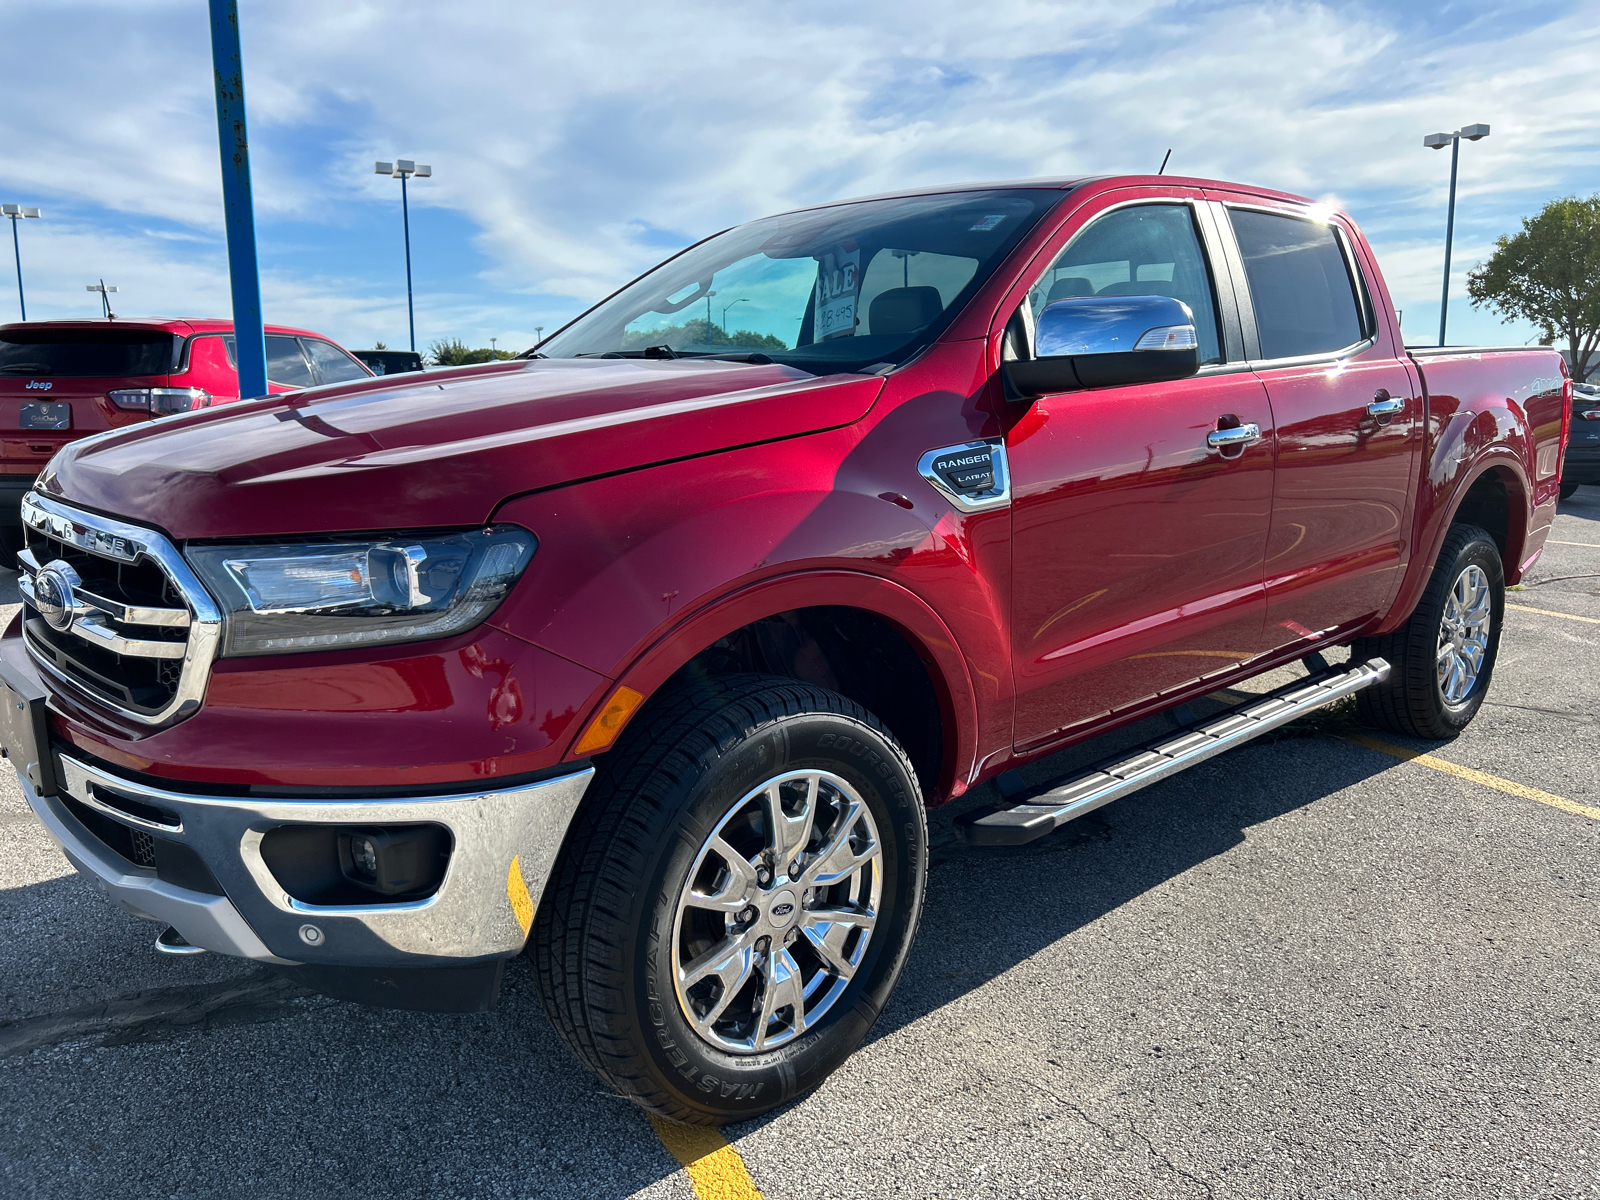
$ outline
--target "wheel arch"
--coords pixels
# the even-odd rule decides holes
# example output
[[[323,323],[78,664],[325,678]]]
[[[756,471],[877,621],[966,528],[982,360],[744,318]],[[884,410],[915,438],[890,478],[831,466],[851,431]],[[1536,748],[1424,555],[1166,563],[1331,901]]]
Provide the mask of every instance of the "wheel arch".
[[[961,795],[970,779],[976,756],[976,695],[964,656],[950,631],[934,610],[908,589],[883,578],[852,571],[813,571],[772,578],[735,592],[690,613],[624,668],[597,712],[625,687],[644,697],[636,712],[659,700],[670,685],[701,672],[763,670],[831,687],[873,711],[907,747],[930,806]],[[851,653],[851,631],[873,662],[862,667]],[[919,712],[935,719],[932,735],[920,726]],[[892,680],[882,673],[886,663],[893,668]],[[752,646],[761,657],[751,662]]]

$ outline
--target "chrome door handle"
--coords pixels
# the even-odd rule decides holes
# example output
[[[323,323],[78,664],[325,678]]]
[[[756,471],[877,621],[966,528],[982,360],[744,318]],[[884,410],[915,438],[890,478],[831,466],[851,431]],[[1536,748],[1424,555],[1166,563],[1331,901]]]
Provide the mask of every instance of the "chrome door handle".
[[[1215,430],[1208,434],[1206,440],[1209,449],[1219,451],[1231,448],[1241,448],[1262,439],[1259,426],[1254,423],[1246,423],[1235,427]]]
[[[1405,410],[1406,400],[1399,398],[1391,398],[1387,390],[1380,390],[1375,396],[1373,402],[1368,405],[1366,410],[1368,415],[1381,418],[1393,416]]]

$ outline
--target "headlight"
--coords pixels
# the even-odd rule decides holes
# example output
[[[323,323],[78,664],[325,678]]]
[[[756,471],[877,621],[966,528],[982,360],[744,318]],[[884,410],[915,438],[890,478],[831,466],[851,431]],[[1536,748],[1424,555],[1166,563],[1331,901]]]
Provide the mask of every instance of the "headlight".
[[[184,554],[226,611],[222,656],[275,654],[437,638],[465,630],[487,618],[524,570],[538,544],[532,534],[517,526],[501,525],[469,532],[396,535],[368,541],[308,542],[274,545],[190,545]]]

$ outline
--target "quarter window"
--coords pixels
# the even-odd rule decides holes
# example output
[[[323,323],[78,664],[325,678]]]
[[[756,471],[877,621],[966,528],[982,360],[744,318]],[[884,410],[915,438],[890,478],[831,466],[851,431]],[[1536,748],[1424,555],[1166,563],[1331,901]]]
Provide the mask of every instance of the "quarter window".
[[[1261,343],[1261,358],[1270,359],[1334,353],[1361,341],[1364,336],[1355,286],[1335,231],[1330,225],[1290,216],[1232,208],[1230,217],[1245,267]]]
[[[370,377],[369,373],[352,357],[333,344],[317,339],[304,339],[303,343],[315,364],[320,382],[324,384],[353,381]]]
[[[1189,206],[1157,203],[1119,209],[1098,218],[1078,234],[1029,293],[1029,305],[1035,320],[1046,305],[1063,299],[1088,296],[1168,296],[1186,303],[1193,313],[1203,363],[1221,363],[1214,291]]]
[[[314,384],[309,367],[296,338],[282,335],[266,335],[265,340],[267,375],[270,382],[297,388],[308,388]]]

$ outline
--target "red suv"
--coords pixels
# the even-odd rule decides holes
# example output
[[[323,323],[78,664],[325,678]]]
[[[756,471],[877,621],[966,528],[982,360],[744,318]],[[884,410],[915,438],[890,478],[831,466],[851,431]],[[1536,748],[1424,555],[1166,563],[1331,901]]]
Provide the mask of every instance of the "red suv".
[[[115,319],[34,322],[0,325],[0,564],[12,568],[22,541],[20,502],[45,464],[65,443],[112,428],[240,398],[231,321],[212,319]],[[324,335],[281,326],[266,326],[266,352],[271,393],[371,377],[371,370]]]

